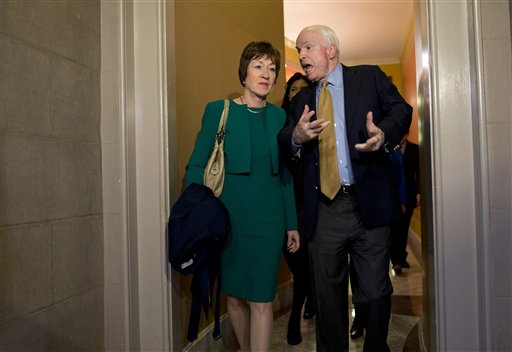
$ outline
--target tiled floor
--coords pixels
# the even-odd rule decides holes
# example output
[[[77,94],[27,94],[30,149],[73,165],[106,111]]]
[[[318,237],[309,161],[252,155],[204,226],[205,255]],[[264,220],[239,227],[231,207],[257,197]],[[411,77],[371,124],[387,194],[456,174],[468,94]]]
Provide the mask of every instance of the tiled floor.
[[[411,269],[404,269],[400,275],[396,276],[392,270],[390,270],[391,277],[394,289],[394,293],[392,297],[392,314],[389,331],[388,342],[391,352],[402,352],[408,335],[411,330],[418,321],[422,308],[422,269],[412,254],[409,254],[408,260],[411,265]],[[303,340],[301,344],[294,346],[288,345],[286,341],[287,327],[289,312],[280,316],[275,320],[272,347],[272,351],[280,352],[289,351],[316,351],[315,344],[315,319],[301,321],[301,328]],[[350,351],[362,351],[364,336],[350,342]],[[236,342],[229,343],[222,352],[234,352],[238,350],[238,346]]]

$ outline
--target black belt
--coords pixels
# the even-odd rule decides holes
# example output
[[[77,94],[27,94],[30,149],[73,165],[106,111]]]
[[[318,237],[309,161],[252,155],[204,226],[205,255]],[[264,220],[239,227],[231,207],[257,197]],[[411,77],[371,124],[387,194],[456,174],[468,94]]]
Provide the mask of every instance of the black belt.
[[[337,193],[334,198],[341,197],[354,196],[355,194],[355,186],[350,184],[342,184],[338,192]],[[330,199],[320,192],[321,195],[320,200],[328,204],[329,204],[335,199]]]
[[[338,193],[347,194],[354,194],[355,192],[355,187],[354,185],[346,184],[342,184],[340,189]]]

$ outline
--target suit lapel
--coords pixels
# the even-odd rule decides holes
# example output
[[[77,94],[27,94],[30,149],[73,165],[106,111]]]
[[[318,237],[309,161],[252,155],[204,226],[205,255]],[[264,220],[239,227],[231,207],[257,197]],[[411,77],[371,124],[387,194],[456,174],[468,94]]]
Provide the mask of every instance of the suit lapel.
[[[356,111],[357,103],[358,92],[360,88],[360,82],[357,78],[357,68],[348,67],[343,64],[343,73],[345,104],[345,116],[346,122],[347,136],[351,135],[351,131],[353,124],[353,119],[356,115]]]
[[[316,85],[314,84],[309,90],[307,96],[306,103],[309,107],[310,110],[315,110],[316,112]],[[312,120],[316,120],[317,117],[315,112],[315,114],[312,118]]]
[[[316,104],[316,84],[313,84],[311,87],[307,88],[307,93],[304,98],[305,100],[305,104],[303,104],[298,105],[303,107],[306,103],[309,107],[310,111],[315,109],[315,113],[312,117],[311,120],[315,120],[317,119],[316,110],[317,109]],[[316,147],[318,144],[318,140],[316,139],[310,143],[307,144],[312,146],[313,154],[316,162],[317,161],[319,160],[318,152],[319,154],[318,148]],[[303,109],[299,115],[297,121],[298,122],[302,114]]]

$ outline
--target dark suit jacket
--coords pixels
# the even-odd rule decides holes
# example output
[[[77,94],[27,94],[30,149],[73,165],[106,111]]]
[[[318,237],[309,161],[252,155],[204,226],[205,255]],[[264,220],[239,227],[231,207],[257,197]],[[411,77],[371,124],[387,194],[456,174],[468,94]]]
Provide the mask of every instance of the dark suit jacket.
[[[230,230],[230,221],[228,211],[221,201],[217,198],[209,188],[203,185],[191,183],[177,200],[171,210],[167,229],[169,261],[174,269],[185,275],[193,274],[191,286],[192,297],[191,308],[187,339],[191,342],[197,338],[202,306],[206,316],[211,306],[212,308],[214,286],[217,286],[213,337],[216,341],[220,336],[220,273],[222,249]]]
[[[397,189],[393,185],[393,171],[389,161],[389,156],[383,151],[360,153],[354,148],[355,144],[363,142],[367,139],[366,124],[366,116],[369,111],[373,112],[374,123],[383,131],[390,146],[397,146],[409,128],[412,117],[412,109],[399,94],[396,88],[378,66],[343,66],[343,74],[345,101],[346,128],[350,155],[355,181],[356,195],[362,220],[367,228],[388,224],[400,218],[400,203]],[[318,203],[321,196],[319,184],[319,173],[318,140],[314,139],[302,146],[301,155],[304,171],[304,232],[309,239],[313,236],[316,224]],[[298,122],[306,104],[314,111],[316,107],[316,92],[314,86],[301,90],[292,100],[287,123],[278,136],[282,154],[289,159],[293,158],[291,145],[293,128]],[[317,119],[315,114],[311,120]]]
[[[416,195],[419,194],[419,147],[417,144],[407,141],[404,152],[403,156],[403,160],[405,183],[406,189],[407,201],[406,206],[413,209],[417,206],[417,202]]]

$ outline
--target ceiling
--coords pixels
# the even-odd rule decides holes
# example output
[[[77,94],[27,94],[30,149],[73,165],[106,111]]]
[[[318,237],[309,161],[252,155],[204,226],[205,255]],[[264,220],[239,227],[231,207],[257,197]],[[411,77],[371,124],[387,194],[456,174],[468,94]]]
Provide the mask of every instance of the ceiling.
[[[284,0],[284,13],[285,37],[294,43],[301,29],[308,25],[321,24],[331,27],[337,34],[340,40],[340,51],[341,61],[345,64],[359,64],[363,63],[376,64],[388,64],[399,63],[413,18],[413,0],[340,0],[320,1]]]

